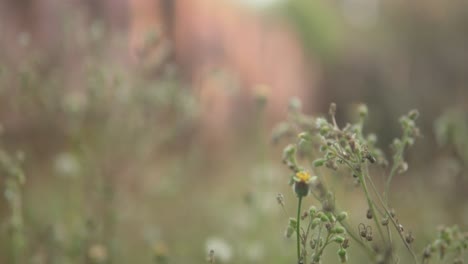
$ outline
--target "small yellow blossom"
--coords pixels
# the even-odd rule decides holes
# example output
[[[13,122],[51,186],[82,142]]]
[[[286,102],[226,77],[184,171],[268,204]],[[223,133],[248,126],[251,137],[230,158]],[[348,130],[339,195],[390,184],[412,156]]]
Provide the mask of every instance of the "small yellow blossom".
[[[168,253],[168,248],[165,243],[161,242],[159,242],[155,244],[153,250],[154,248],[154,254],[157,256],[166,256]]]
[[[296,179],[295,180],[299,182],[302,182],[307,183],[311,180],[311,176],[309,172],[305,171],[300,171],[296,173],[296,177],[295,177]]]
[[[104,245],[100,244],[94,244],[89,248],[88,253],[89,258],[98,263],[102,263],[108,260],[108,253],[107,249]]]

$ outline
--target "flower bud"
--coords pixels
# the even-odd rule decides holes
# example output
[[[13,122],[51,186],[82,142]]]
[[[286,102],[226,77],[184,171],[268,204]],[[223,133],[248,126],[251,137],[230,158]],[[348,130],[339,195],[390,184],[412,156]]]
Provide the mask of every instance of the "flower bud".
[[[285,233],[285,237],[288,238],[289,238],[295,233],[295,229],[290,226],[287,226]]]
[[[341,236],[335,236],[333,240],[337,243],[340,244],[344,242],[345,238]]]
[[[317,208],[315,206],[311,206],[309,209],[309,214],[312,216],[314,216],[317,211]]]
[[[362,104],[361,105],[360,104],[358,108],[359,116],[362,118],[366,118],[368,114],[368,109],[366,105]]]
[[[321,214],[320,220],[323,222],[329,222],[329,218],[324,214],[322,216]]]
[[[341,262],[342,263],[348,262],[347,261],[347,253],[345,249],[341,248],[338,251],[338,255]]]
[[[283,161],[290,161],[292,160],[294,155],[296,151],[296,147],[292,144],[288,144],[283,150]]]
[[[311,137],[310,133],[306,132],[301,132],[303,133],[298,134],[298,138],[303,140],[306,141],[311,141],[312,137]]]
[[[292,227],[294,230],[297,226],[297,219],[295,218],[289,218],[288,226]]]
[[[326,161],[325,159],[317,159],[313,161],[313,166],[316,167],[320,167],[324,165]]]
[[[312,230],[313,229],[318,226],[321,222],[322,221],[318,218],[316,218],[312,221],[311,226]]]
[[[339,221],[339,222],[343,221],[348,218],[348,216],[347,212],[342,212],[338,214],[337,217],[337,221]]]
[[[308,183],[301,181],[299,182],[295,182],[294,185],[294,190],[298,198],[299,197],[304,197],[308,195],[309,194],[309,190],[310,186]]]
[[[331,228],[331,233],[339,234],[343,234],[345,231],[345,230],[343,227],[339,226],[335,226],[332,230]]]
[[[415,109],[411,110],[408,114],[408,117],[412,120],[414,121],[415,120],[419,117],[419,111]]]
[[[297,112],[301,110],[302,106],[301,101],[296,97],[292,98],[291,98],[289,102],[289,109],[290,111],[294,111]]]

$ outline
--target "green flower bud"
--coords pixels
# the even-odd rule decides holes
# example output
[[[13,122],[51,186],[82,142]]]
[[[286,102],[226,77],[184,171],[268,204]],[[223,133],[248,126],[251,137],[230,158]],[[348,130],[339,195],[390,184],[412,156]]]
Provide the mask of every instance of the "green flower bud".
[[[315,206],[311,206],[309,209],[309,214],[312,216],[314,216],[317,211],[317,208]]]
[[[301,132],[303,133],[298,134],[298,138],[303,140],[306,141],[311,141],[312,137],[311,137],[310,133],[306,132]]]
[[[292,98],[291,99],[289,102],[289,110],[294,111],[300,111],[300,110],[302,106],[301,101],[296,97]]]
[[[341,236],[336,236],[332,239],[337,243],[340,244],[344,242],[345,238]]]
[[[295,229],[290,226],[289,225],[286,229],[285,233],[285,237],[288,238],[289,238],[295,233]]]
[[[413,110],[412,110],[408,113],[408,117],[412,120],[414,121],[415,120],[419,117],[419,111],[415,109]]]
[[[311,227],[313,229],[317,227],[321,222],[322,221],[318,218],[314,218],[316,219],[312,220]]]
[[[362,118],[366,118],[368,114],[368,109],[366,105],[362,104],[361,105],[360,104],[358,108],[359,116]]]
[[[291,161],[296,151],[296,147],[292,144],[288,144],[283,150],[283,160],[286,161]]]
[[[327,212],[326,214],[329,219],[329,221],[334,223],[335,221],[336,223],[336,219],[335,217],[331,212]],[[324,209],[325,211],[325,208]]]
[[[329,222],[329,219],[324,213],[320,218],[321,221],[324,222]]]
[[[345,231],[345,229],[343,227],[339,226],[335,226],[335,227],[331,229],[331,233],[339,234],[343,234]]]
[[[316,167],[320,167],[324,165],[326,161],[325,159],[317,159],[313,161],[313,166]]]
[[[288,226],[293,227],[291,228],[296,229],[297,225],[297,219],[295,218],[289,218],[289,221]]]
[[[339,221],[339,222],[343,221],[348,218],[348,216],[347,212],[342,212],[338,214],[337,217],[337,221]]]
[[[309,190],[310,186],[308,183],[301,181],[299,182],[295,182],[294,185],[294,190],[297,196],[300,197],[304,197],[308,195],[309,194]]]
[[[338,251],[338,255],[341,262],[342,263],[348,262],[347,261],[347,253],[345,249],[341,248]]]

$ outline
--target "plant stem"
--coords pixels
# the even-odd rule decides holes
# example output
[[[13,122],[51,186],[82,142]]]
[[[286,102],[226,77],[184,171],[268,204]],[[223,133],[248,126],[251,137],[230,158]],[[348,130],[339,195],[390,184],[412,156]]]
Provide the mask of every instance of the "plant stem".
[[[376,212],[373,201],[372,201],[371,197],[367,188],[366,180],[362,172],[360,175],[359,173],[359,179],[361,183],[361,185],[363,189],[368,203],[369,209],[371,212],[373,217],[372,217],[378,230],[381,237],[384,242],[385,242],[385,237],[380,225],[380,222],[378,218],[378,214],[376,214]]]
[[[378,195],[376,195],[380,202],[384,210],[388,216],[390,220],[394,226],[402,241],[412,256],[414,260],[414,263],[418,263],[418,261],[417,257],[414,252],[406,241],[402,233],[398,229],[397,223],[396,222],[391,215],[383,200],[382,199],[378,194],[375,186],[371,181],[371,186],[376,194]]]
[[[302,196],[299,196],[298,198],[298,202],[297,219],[296,233],[297,237],[297,252],[298,262],[299,264],[301,259],[300,238],[300,220],[301,212]]]
[[[391,182],[403,158],[403,154],[407,144],[406,133],[403,137],[401,146],[396,152],[393,157],[393,164],[390,172],[385,185],[384,198],[385,203],[388,204],[389,196],[389,191]]]

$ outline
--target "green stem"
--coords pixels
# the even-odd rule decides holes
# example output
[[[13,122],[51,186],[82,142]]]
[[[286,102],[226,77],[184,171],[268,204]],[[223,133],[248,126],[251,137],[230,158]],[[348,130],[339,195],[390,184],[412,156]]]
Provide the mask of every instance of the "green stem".
[[[397,150],[393,158],[393,164],[390,172],[385,185],[384,198],[385,203],[388,204],[390,187],[391,182],[403,158],[403,154],[407,144],[406,135],[406,133],[403,138],[401,147]]]
[[[359,179],[361,183],[361,185],[363,189],[368,203],[369,209],[371,212],[376,226],[383,241],[385,242],[385,237],[380,225],[380,222],[378,218],[378,214],[376,214],[376,212],[373,201],[372,201],[371,197],[367,188],[366,180],[363,174],[361,174],[363,173],[359,174]]]
[[[296,233],[297,237],[297,252],[298,262],[299,264],[301,259],[300,238],[300,222],[301,212],[302,196],[299,196],[298,198],[298,202],[297,219]]]
[[[351,227],[344,221],[339,223],[345,228],[348,235],[359,245],[360,245],[371,258],[374,257],[374,253],[371,248],[370,248],[364,243],[363,243],[361,239],[360,240],[356,234],[355,235]]]
[[[406,241],[402,233],[403,232],[399,232],[397,223],[396,222],[391,215],[389,210],[382,199],[379,195],[376,195],[380,202],[384,210],[388,216],[390,221],[391,221],[400,237],[402,241],[412,256],[414,260],[414,263],[418,263],[418,261],[417,257],[414,252]],[[377,190],[375,186],[371,181],[371,186],[376,194],[377,192]]]

